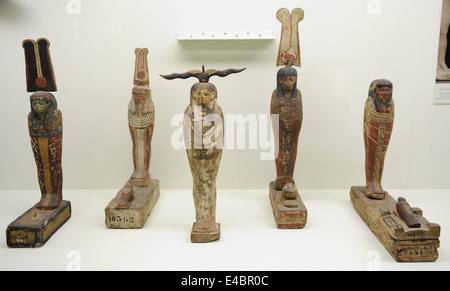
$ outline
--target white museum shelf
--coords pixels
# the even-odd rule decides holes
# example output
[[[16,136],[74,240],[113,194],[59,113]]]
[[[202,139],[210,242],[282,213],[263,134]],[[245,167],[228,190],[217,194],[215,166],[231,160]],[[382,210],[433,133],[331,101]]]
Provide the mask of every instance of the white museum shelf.
[[[177,40],[274,40],[275,38],[275,33],[273,32],[238,31],[223,31],[221,32],[218,31],[214,32],[177,32]]]
[[[0,270],[133,270],[194,271],[198,270],[227,271],[365,270],[371,269],[388,270],[450,270],[450,222],[448,208],[450,204],[450,190],[388,190],[393,197],[404,196],[413,207],[420,207],[428,220],[441,226],[439,257],[434,263],[398,263],[388,253],[356,213],[350,200],[349,189],[331,190],[300,190],[300,195],[308,210],[308,220],[304,229],[282,230],[276,228],[268,195],[268,189],[252,190],[217,190],[217,220],[220,224],[221,237],[218,241],[202,244],[190,243],[190,233],[195,215],[191,190],[169,190],[162,188],[159,199],[146,223],[142,229],[108,229],[105,225],[104,208],[116,194],[118,190],[65,190],[63,196],[72,203],[72,218],[58,230],[43,247],[32,249],[8,248],[6,244],[6,229],[9,224],[38,201],[40,197],[40,191],[0,191],[0,228]]]

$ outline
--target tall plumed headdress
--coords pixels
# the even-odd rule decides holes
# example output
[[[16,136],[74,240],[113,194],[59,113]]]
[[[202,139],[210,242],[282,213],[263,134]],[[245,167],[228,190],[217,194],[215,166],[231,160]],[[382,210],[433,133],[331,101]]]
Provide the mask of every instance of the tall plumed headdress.
[[[22,43],[25,55],[26,70],[27,88],[27,92],[33,92],[40,91],[53,92],[57,90],[52,64],[49,50],[50,42],[44,38],[40,38],[36,41],[29,39],[24,40]]]
[[[148,50],[147,48],[136,48],[135,51],[136,58],[135,65],[134,81],[134,85],[139,86],[149,86],[149,79],[148,64],[147,60]]]
[[[293,9],[291,14],[287,8],[282,8],[277,11],[276,18],[281,22],[282,26],[280,41],[277,60],[277,66],[284,66],[289,67],[293,65],[300,67],[301,66],[300,55],[299,37],[298,28],[298,23],[303,20],[304,16],[304,12],[301,8],[297,8]]]

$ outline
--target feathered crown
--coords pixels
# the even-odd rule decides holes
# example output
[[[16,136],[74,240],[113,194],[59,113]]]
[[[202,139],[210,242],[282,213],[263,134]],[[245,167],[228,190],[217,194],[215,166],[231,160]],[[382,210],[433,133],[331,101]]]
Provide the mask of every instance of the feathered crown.
[[[136,58],[135,65],[134,81],[134,85],[141,86],[149,86],[149,81],[148,64],[147,60],[148,50],[147,48],[136,48],[135,51]]]
[[[282,28],[279,48],[277,60],[277,66],[284,66],[289,67],[293,65],[300,67],[301,66],[300,57],[299,34],[298,33],[298,23],[303,20],[304,16],[304,12],[301,8],[297,8],[293,9],[291,13],[285,8],[280,8],[276,14],[276,18],[282,23]]]
[[[27,92],[45,91],[50,92],[57,91],[57,89],[49,50],[50,42],[44,38],[40,38],[36,41],[29,39],[24,40],[22,43],[25,55],[26,70],[27,88]]]

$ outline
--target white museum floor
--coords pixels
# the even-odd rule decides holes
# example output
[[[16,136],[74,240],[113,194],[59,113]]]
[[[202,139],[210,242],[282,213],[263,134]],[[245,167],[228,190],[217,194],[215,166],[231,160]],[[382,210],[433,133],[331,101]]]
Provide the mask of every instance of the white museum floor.
[[[131,230],[108,229],[105,225],[104,208],[116,194],[118,190],[66,190],[63,195],[72,205],[72,218],[57,231],[42,248],[22,249],[8,248],[6,242],[6,229],[9,224],[36,203],[40,197],[40,191],[0,191],[0,226],[3,230],[0,234],[0,270],[150,270],[173,271],[279,271],[314,270],[450,270],[450,216],[448,208],[450,204],[450,190],[387,190],[395,198],[404,196],[412,207],[420,207],[426,219],[441,226],[439,257],[437,261],[430,263],[398,263],[388,253],[355,212],[351,203],[348,190],[299,190],[308,211],[308,220],[305,228],[296,230],[280,230],[276,228],[268,195],[268,190],[218,190],[217,209],[217,220],[221,225],[221,237],[219,241],[203,244],[190,243],[190,233],[194,217],[194,208],[191,190],[170,190],[162,189],[159,198],[143,229]]]

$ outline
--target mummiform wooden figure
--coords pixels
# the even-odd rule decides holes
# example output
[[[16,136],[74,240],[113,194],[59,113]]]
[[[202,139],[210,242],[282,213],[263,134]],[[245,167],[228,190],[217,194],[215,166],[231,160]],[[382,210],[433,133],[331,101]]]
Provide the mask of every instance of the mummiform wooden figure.
[[[393,97],[393,84],[387,79],[377,79],[370,84],[368,97],[365,103],[364,111],[363,132],[365,152],[365,166],[366,186],[351,186],[350,197],[356,211],[369,228],[395,260],[401,262],[416,262],[435,261],[438,257],[440,228],[438,224],[428,222],[423,216],[422,209],[411,207],[404,197],[400,197],[396,200],[381,186],[386,154],[393,130],[394,116],[395,111]]]
[[[134,78],[134,86],[132,90],[132,97],[128,105],[128,122],[132,143],[132,149],[133,171],[129,179],[115,197],[108,205],[105,210],[105,222],[108,228],[142,228],[151,212],[159,197],[160,193],[159,181],[151,178],[150,171],[151,147],[155,118],[155,108],[151,96],[151,91],[149,85],[148,63],[147,58],[148,52],[148,48],[136,48],[135,51],[136,56]]]
[[[297,155],[298,141],[303,119],[302,98],[301,92],[297,87],[298,73],[294,66],[300,67],[300,50],[298,28],[298,24],[304,17],[304,11],[300,8],[294,8],[291,13],[287,8],[280,8],[275,16],[282,24],[281,36],[277,60],[277,66],[283,66],[277,73],[276,81],[277,87],[272,94],[270,110],[275,141],[275,156],[276,179],[269,184],[269,195],[277,228],[286,229],[299,229],[305,226],[307,219],[307,210],[299,195],[294,179],[294,169]]]
[[[191,70],[185,73],[180,74],[176,73],[168,75],[160,75],[164,78],[170,80],[178,78],[185,79],[191,77],[196,77],[199,81],[192,86],[190,92],[190,103],[185,110],[183,127],[186,150],[187,155],[193,179],[193,195],[195,207],[196,220],[193,224],[191,235],[191,242],[196,243],[202,243],[214,241],[220,239],[220,224],[216,222],[216,197],[217,193],[216,184],[216,180],[222,155],[224,138],[224,127],[223,112],[217,101],[217,90],[214,84],[208,82],[211,76],[217,76],[224,77],[234,73],[239,73],[245,69],[229,69],[221,71],[212,69],[205,70],[203,66],[202,70]]]
[[[42,247],[48,240],[71,216],[71,202],[62,199],[63,180],[62,165],[61,166],[63,133],[62,114],[58,108],[55,96],[49,93],[57,90],[49,48],[50,42],[44,38],[35,40],[25,39],[22,44],[25,53],[27,88],[27,92],[34,92],[30,98],[31,111],[28,116],[28,126],[32,149],[37,169],[38,181],[41,193],[40,201],[9,225],[7,229],[7,245],[11,247]]]

